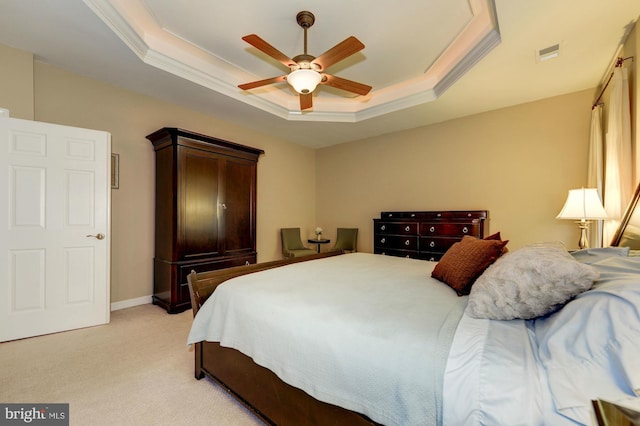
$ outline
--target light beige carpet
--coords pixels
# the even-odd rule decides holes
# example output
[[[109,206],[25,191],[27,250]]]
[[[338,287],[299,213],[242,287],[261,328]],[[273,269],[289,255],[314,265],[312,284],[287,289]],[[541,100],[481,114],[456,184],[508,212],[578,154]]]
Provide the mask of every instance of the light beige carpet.
[[[143,305],[111,313],[111,324],[9,342],[0,344],[0,403],[70,403],[70,425],[242,425],[263,425],[260,421],[210,379],[195,380],[193,372],[194,354],[185,344],[192,318],[191,310],[173,316],[157,306]]]

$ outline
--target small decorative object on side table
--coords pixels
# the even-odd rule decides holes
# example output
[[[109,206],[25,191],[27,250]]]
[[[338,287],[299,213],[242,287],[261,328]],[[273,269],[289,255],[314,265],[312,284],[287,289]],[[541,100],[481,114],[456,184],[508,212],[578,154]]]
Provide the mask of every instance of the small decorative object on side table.
[[[320,251],[321,244],[327,244],[331,241],[328,239],[323,239],[322,236],[323,229],[321,227],[317,227],[315,230],[316,238],[314,239],[308,239],[308,242],[317,245],[317,252],[320,253],[321,249]]]

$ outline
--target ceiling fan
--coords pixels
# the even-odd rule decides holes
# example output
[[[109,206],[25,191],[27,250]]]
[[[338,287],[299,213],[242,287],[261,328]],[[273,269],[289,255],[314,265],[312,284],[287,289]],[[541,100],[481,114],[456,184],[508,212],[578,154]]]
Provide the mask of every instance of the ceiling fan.
[[[296,18],[298,25],[304,29],[304,53],[296,56],[291,59],[257,35],[253,34],[242,37],[242,39],[259,50],[275,59],[290,69],[289,74],[238,85],[240,89],[247,90],[275,83],[286,81],[299,93],[301,111],[312,107],[312,94],[318,84],[322,84],[361,95],[366,95],[371,90],[371,86],[324,73],[324,71],[332,65],[356,53],[366,47],[356,37],[351,36],[317,57],[307,54],[307,30],[315,23],[315,17],[311,12],[302,11],[297,14]]]

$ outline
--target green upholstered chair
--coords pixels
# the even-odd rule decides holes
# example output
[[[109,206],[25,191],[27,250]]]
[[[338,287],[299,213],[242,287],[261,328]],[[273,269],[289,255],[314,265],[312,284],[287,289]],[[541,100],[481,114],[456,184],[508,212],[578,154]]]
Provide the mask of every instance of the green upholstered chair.
[[[341,250],[347,253],[357,251],[357,240],[358,228],[337,228],[337,234],[335,246],[330,250]]]
[[[300,228],[281,228],[282,250],[283,254],[286,258],[306,256],[308,255],[317,254],[316,250],[310,249],[303,245],[300,234]]]

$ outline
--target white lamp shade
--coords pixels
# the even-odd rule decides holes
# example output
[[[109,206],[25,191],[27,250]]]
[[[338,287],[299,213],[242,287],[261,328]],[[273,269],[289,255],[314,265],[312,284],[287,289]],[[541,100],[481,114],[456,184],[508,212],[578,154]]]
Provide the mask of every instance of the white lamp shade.
[[[287,82],[299,93],[303,94],[307,94],[313,92],[322,79],[321,75],[317,72],[313,70],[309,69],[299,69],[290,73],[287,77]]]
[[[593,220],[598,220],[607,219],[608,217],[598,194],[597,189],[593,188],[570,189],[567,199],[562,209],[557,217],[558,219]]]

